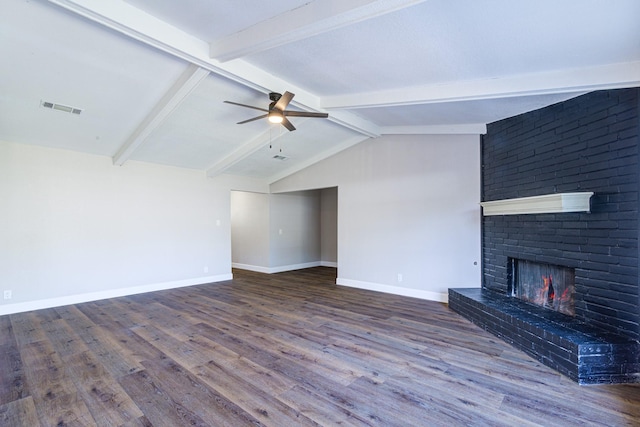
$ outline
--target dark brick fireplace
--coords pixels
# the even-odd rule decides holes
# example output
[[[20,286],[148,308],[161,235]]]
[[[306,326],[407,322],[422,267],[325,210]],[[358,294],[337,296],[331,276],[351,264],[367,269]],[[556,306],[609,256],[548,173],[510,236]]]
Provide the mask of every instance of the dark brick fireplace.
[[[582,384],[640,381],[640,299],[638,281],[638,262],[640,166],[638,157],[640,126],[640,88],[594,92],[538,110],[490,124],[482,141],[483,201],[489,201],[568,192],[593,192],[590,212],[526,214],[484,216],[482,223],[483,289],[450,289],[450,308]],[[512,259],[564,266],[575,273],[574,317],[510,298],[509,271]]]

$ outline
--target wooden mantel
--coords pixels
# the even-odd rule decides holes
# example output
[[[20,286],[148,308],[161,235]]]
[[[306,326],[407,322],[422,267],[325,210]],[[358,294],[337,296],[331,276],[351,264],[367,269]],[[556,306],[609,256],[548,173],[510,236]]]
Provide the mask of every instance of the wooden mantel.
[[[571,193],[559,193],[527,197],[481,202],[484,216],[527,214],[553,213],[576,212],[590,212],[590,199],[594,192],[573,192]]]

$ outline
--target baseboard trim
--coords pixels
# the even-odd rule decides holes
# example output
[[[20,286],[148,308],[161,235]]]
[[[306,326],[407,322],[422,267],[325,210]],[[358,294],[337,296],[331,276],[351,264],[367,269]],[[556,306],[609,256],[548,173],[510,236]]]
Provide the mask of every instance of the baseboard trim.
[[[11,304],[0,306],[0,315],[12,314],[36,310],[63,306],[132,295],[156,291],[225,281],[233,279],[233,275],[230,273],[212,276],[207,276],[182,280],[157,283],[153,284],[95,292],[86,293],[54,298]]]
[[[331,267],[336,268],[338,267],[338,263],[336,262],[325,261],[321,261],[320,264],[321,266],[326,267]]]
[[[287,265],[274,267],[270,268],[270,273],[276,273],[296,270],[315,267],[321,266],[320,261],[311,262],[298,264]]]
[[[437,292],[414,289],[394,286],[376,283],[353,280],[340,277],[336,279],[336,284],[349,287],[374,291],[410,297],[446,303],[448,302],[448,292],[441,293]]]
[[[232,263],[232,268],[257,272],[269,274],[270,272],[268,267],[247,264],[237,263]]]
[[[253,271],[262,273],[271,274],[302,269],[315,267],[322,266],[330,266],[325,264],[321,261],[315,261],[311,262],[298,264],[287,265],[274,267],[268,267],[260,266],[238,263],[232,263],[232,267],[239,269]]]

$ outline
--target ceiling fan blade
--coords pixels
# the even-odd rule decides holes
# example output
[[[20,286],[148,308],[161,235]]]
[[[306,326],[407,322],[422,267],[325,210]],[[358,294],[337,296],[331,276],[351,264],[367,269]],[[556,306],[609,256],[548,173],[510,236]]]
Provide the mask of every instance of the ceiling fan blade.
[[[285,116],[298,117],[308,117],[327,118],[329,115],[326,113],[316,113],[312,112],[296,111],[285,111],[283,112]]]
[[[285,92],[276,103],[275,102],[274,108],[281,110],[281,111],[284,110],[291,101],[295,95],[294,94],[287,91],[285,91]]]
[[[261,119],[268,117],[268,114],[263,114],[265,115],[262,115],[249,119],[236,123],[238,124],[244,124],[253,121]]]
[[[296,129],[290,121],[285,117],[283,117],[283,121],[280,123],[284,126],[290,131],[292,131],[296,130]]]
[[[257,107],[249,105],[239,103],[230,101],[224,101],[222,102],[227,103],[244,107],[249,108],[250,108],[266,112],[270,111],[268,109],[260,108],[262,107]]]

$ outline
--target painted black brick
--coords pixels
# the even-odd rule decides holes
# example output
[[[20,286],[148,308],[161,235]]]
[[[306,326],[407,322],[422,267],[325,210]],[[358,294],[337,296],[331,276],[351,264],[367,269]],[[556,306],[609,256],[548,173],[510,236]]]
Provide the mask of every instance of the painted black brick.
[[[485,201],[571,191],[594,191],[591,213],[496,216],[483,218],[483,287],[503,293],[507,292],[507,259],[511,257],[563,265],[576,269],[576,316],[588,324],[640,340],[640,295],[638,281],[639,190],[640,186],[639,142],[640,122],[639,110],[640,88],[594,92],[538,110],[489,124],[482,142],[483,197]]]
[[[506,296],[486,289],[449,289],[449,307],[484,329],[492,333],[546,365],[582,384],[620,383],[637,382],[640,369],[640,344],[633,339],[605,331],[585,324],[573,318],[556,313],[547,316],[548,310]]]

